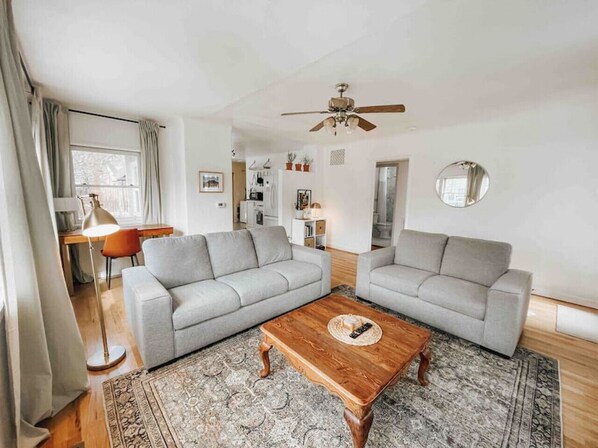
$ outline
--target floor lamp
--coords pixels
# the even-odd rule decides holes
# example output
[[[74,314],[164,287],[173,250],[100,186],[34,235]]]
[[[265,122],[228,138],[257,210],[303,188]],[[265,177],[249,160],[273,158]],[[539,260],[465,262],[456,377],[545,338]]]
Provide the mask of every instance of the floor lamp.
[[[92,193],[88,195],[90,201],[91,209],[86,215],[85,210],[84,200],[87,196],[79,197],[83,210],[84,218],[82,226],[82,234],[88,238],[89,249],[99,318],[103,345],[103,349],[93,354],[87,361],[87,369],[94,371],[103,370],[111,367],[119,363],[126,355],[126,351],[124,347],[119,345],[112,346],[108,346],[103,307],[101,299],[101,293],[94,260],[94,249],[91,238],[96,237],[102,237],[117,232],[120,228],[115,218],[108,212],[101,207],[98,199],[98,195]]]

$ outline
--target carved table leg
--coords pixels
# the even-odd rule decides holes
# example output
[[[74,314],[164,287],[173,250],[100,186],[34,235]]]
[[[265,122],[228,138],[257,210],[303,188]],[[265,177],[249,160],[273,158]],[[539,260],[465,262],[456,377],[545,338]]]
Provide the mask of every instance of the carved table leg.
[[[344,417],[346,422],[350,429],[354,448],[364,448],[366,444],[368,436],[373,420],[373,411],[371,408],[364,411],[364,416],[361,418],[357,417],[352,411],[346,408],[344,412]]]
[[[268,376],[270,372],[270,368],[269,351],[273,346],[264,341],[262,341],[259,346],[261,357],[263,364],[263,368],[260,372],[260,378],[264,378]]]
[[[418,373],[418,379],[419,383],[423,386],[428,386],[428,381],[426,378],[426,373],[428,369],[431,358],[431,353],[428,347],[423,350],[425,351],[420,352],[420,363]]]

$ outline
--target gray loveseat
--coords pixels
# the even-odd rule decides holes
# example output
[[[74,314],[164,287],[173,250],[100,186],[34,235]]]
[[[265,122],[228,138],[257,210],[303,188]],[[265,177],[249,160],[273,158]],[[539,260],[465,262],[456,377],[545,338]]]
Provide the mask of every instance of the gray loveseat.
[[[416,319],[507,356],[512,356],[521,334],[526,319],[532,284],[532,273],[509,268],[511,255],[511,246],[506,243],[420,232],[404,229],[399,237],[397,246],[380,249],[359,255],[356,290],[357,296]]]
[[[323,251],[289,244],[284,227],[265,227],[257,229],[147,240],[143,245],[145,265],[122,270],[126,313],[146,368],[152,368],[291,310],[330,293],[331,255]]]

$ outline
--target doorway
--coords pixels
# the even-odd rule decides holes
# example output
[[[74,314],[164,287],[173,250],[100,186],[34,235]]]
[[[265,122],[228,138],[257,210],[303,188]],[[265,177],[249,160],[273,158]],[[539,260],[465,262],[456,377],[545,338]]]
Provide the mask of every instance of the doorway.
[[[237,230],[245,228],[245,224],[242,223],[240,218],[241,210],[241,202],[246,200],[246,165],[244,161],[232,161],[232,189],[233,205],[232,209],[233,213],[232,220],[233,218],[233,229]]]
[[[373,250],[394,245],[400,231],[405,227],[408,169],[409,160],[404,161],[380,162],[376,163],[374,197],[372,211],[371,246]]]

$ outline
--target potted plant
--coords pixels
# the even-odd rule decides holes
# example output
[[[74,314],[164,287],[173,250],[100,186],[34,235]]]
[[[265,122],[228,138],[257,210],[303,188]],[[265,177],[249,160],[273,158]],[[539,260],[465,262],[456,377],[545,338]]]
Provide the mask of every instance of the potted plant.
[[[300,160],[298,160],[296,164],[295,162],[295,171],[302,171],[302,161]]]
[[[292,152],[288,152],[287,157],[286,169],[288,170],[292,170],[292,166],[294,161],[296,158],[296,154]]]
[[[313,162],[313,159],[306,155],[307,156],[304,156],[302,161],[303,163],[303,171],[305,172],[309,172],[311,163]]]

